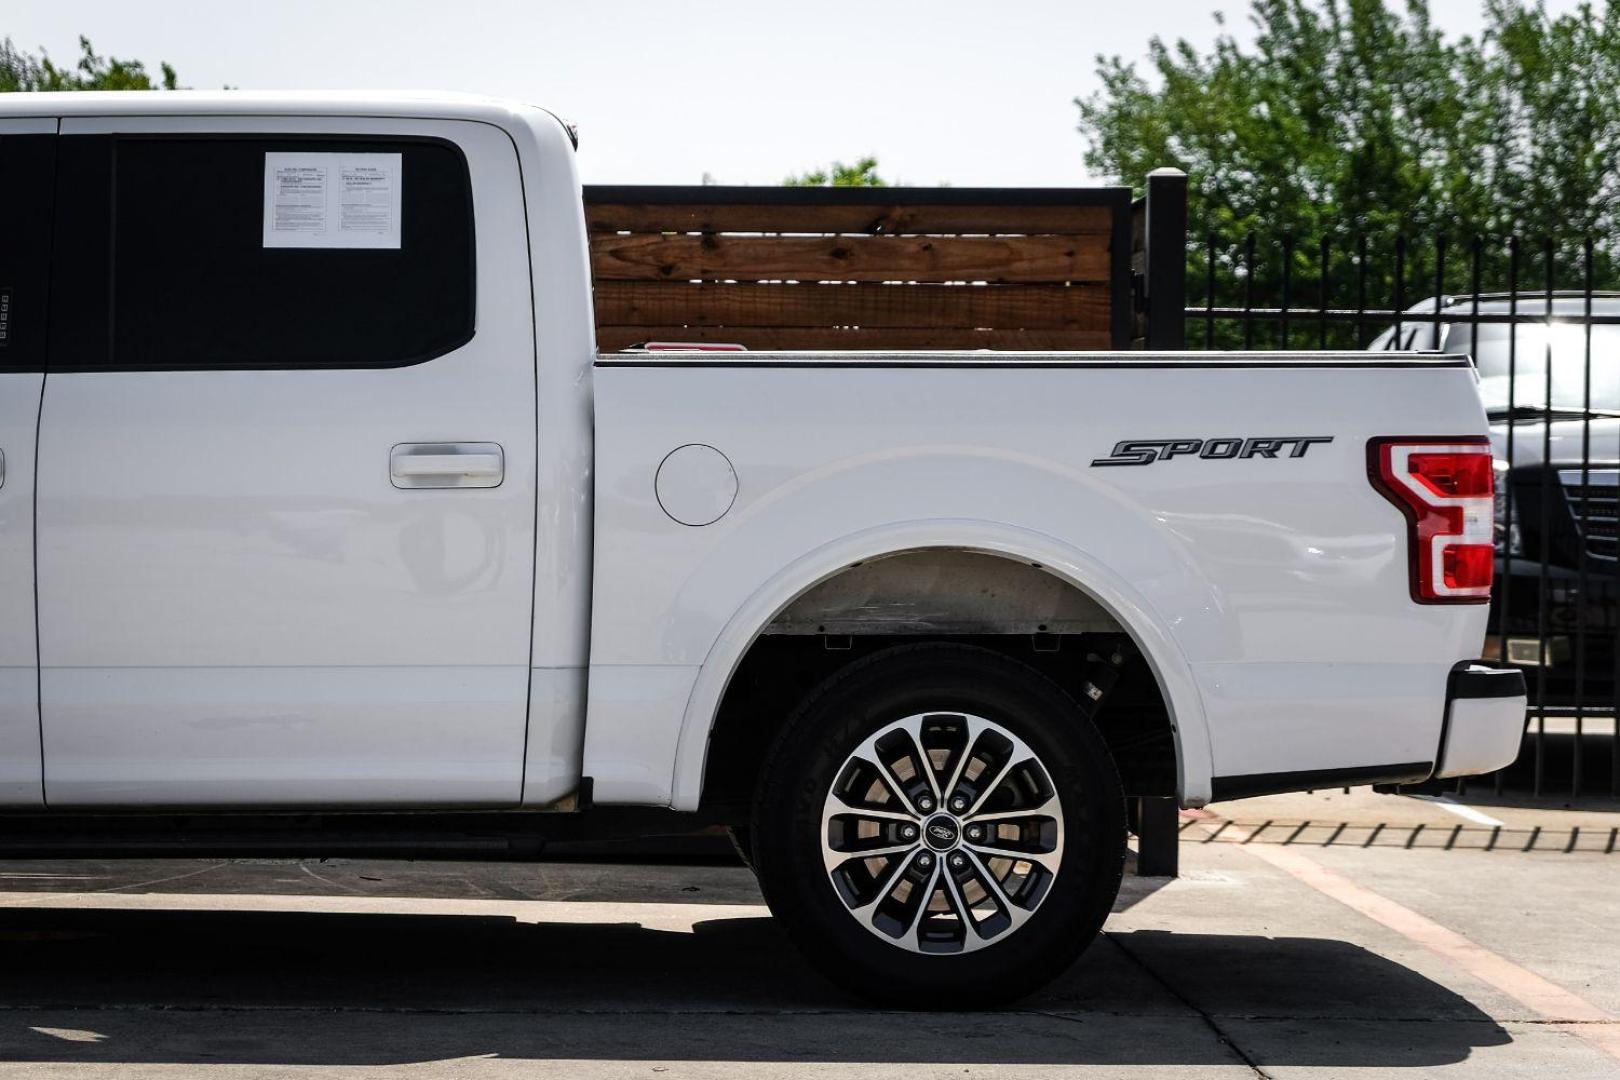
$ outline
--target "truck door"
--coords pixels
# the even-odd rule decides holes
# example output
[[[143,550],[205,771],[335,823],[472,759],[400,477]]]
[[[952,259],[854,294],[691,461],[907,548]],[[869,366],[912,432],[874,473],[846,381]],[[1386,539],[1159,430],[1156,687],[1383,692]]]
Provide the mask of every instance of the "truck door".
[[[501,806],[520,801],[527,697],[535,519],[535,367],[526,231],[516,150],[506,134],[487,124],[381,119],[128,117],[63,121],[49,369],[41,421],[38,505],[41,701],[46,799],[53,805]]]
[[[51,206],[57,121],[53,119],[0,120],[0,805],[37,805],[42,801],[37,656],[34,598],[34,457],[45,357],[48,272],[51,240]]]

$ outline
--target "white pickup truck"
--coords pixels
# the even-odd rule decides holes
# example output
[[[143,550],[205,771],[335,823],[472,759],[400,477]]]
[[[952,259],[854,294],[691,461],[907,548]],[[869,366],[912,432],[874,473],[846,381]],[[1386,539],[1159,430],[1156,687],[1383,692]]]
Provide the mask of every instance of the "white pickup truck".
[[[1492,466],[1475,374],[1464,357],[1427,354],[595,352],[586,229],[570,133],[544,110],[476,98],[230,94],[4,95],[0,110],[0,850],[9,855],[171,852],[532,856],[547,839],[729,825],[786,929],[836,981],[880,1001],[972,1006],[1025,993],[1068,965],[1103,923],[1122,874],[1128,796],[1173,796],[1184,806],[1267,792],[1468,775],[1511,761],[1523,726],[1523,677],[1479,664],[1492,561]]]

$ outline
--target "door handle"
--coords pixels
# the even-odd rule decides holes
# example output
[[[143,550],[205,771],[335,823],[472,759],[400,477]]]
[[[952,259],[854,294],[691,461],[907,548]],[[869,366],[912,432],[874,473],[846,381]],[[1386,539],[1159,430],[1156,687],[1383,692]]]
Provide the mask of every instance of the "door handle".
[[[405,443],[394,445],[389,456],[390,478],[394,487],[404,489],[439,488],[492,488],[500,485],[504,477],[504,454],[500,444],[483,442],[458,443]]]

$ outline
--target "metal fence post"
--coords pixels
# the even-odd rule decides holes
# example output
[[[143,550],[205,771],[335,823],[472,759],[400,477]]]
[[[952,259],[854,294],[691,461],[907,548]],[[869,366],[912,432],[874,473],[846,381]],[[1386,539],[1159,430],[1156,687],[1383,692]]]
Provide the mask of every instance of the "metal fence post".
[[[1149,350],[1180,350],[1186,348],[1185,333],[1187,202],[1187,175],[1178,168],[1158,168],[1149,173],[1146,181],[1144,267],[1146,321],[1145,344]]]
[[[1144,213],[1143,269],[1145,310],[1145,348],[1152,350],[1180,350],[1186,348],[1185,325],[1187,246],[1187,175],[1175,168],[1159,168],[1147,175]],[[1138,797],[1136,811],[1138,842],[1137,874],[1143,876],[1177,876],[1179,859],[1178,804],[1174,797]]]

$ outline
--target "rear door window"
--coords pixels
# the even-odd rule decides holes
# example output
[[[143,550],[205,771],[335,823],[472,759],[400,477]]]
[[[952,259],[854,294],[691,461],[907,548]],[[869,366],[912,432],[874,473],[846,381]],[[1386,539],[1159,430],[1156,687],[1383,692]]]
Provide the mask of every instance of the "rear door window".
[[[59,238],[51,355],[52,370],[361,367],[392,367],[424,362],[462,347],[475,333],[475,232],[467,163],[457,146],[438,139],[85,135],[62,137],[63,165],[57,203]],[[272,240],[271,222],[300,229],[297,190],[290,199],[275,195],[276,169],[290,162],[315,162],[321,185],[361,184],[335,163],[385,162],[389,169],[370,207],[363,191],[342,207],[343,223],[361,237],[371,215],[377,225],[375,242],[338,237]],[[333,202],[329,221],[304,220],[335,235],[340,214]],[[318,190],[307,214],[321,214]]]

